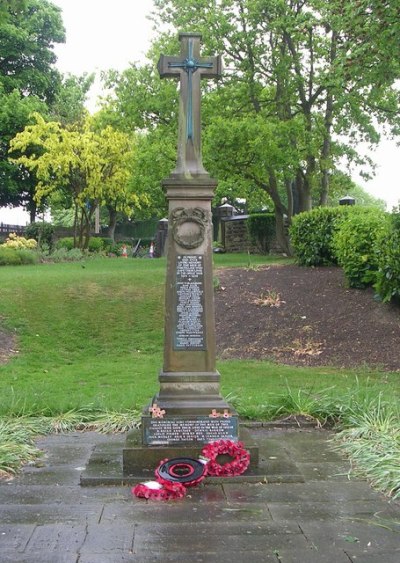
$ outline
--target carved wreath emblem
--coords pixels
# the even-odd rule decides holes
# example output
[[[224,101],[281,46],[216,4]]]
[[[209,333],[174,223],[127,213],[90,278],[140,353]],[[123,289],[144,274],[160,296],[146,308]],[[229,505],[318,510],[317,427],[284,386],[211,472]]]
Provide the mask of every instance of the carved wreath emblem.
[[[173,238],[178,245],[186,249],[192,249],[196,248],[202,244],[204,240],[207,221],[207,215],[205,211],[199,207],[193,208],[184,208],[180,207],[175,209],[171,214],[172,230]]]

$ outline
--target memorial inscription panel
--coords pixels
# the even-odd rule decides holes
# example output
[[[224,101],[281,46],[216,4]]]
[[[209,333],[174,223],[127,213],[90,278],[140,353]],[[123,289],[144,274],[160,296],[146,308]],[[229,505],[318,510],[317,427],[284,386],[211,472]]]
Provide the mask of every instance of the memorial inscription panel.
[[[222,439],[236,441],[238,434],[238,417],[218,418],[212,418],[207,416],[187,417],[173,417],[169,416],[161,419],[155,418],[142,419],[143,439],[144,443],[148,445],[183,445],[189,443],[194,443],[205,444]]]
[[[204,275],[203,256],[199,255],[178,255],[176,265],[176,309],[174,333],[174,350],[205,350],[204,294]]]

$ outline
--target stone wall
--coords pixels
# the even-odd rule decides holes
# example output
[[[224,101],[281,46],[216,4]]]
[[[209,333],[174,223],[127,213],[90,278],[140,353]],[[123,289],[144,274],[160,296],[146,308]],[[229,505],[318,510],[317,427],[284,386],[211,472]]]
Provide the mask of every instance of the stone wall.
[[[221,222],[221,241],[226,252],[237,253],[244,253],[259,254],[261,253],[258,247],[251,242],[247,228],[247,221],[248,215],[243,215],[224,219]],[[270,254],[278,254],[283,252],[278,245],[276,240],[271,241]]]
[[[259,253],[258,249],[252,243],[249,238],[246,222],[247,222],[247,215],[240,218],[236,216],[222,221],[221,224],[222,243],[227,253],[236,253],[242,252]]]

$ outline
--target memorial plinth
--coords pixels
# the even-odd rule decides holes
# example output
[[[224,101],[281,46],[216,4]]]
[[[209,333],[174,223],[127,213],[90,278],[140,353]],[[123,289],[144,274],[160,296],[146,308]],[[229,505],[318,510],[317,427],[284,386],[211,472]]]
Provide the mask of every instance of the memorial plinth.
[[[158,69],[162,78],[180,78],[180,105],[177,164],[169,177],[162,182],[169,206],[165,303],[165,331],[163,367],[159,375],[159,391],[143,413],[140,435],[137,431],[129,433],[123,453],[123,470],[126,475],[133,474],[141,469],[155,467],[161,459],[181,456],[198,457],[204,444],[221,439],[239,440],[238,415],[220,394],[220,376],[216,368],[216,350],[212,250],[212,226],[211,203],[217,182],[210,177],[203,166],[201,153],[200,78],[215,78],[221,74],[221,57],[200,57],[200,34],[181,33],[181,53],[179,57],[160,56]],[[258,464],[258,450],[253,447],[251,451],[252,464]]]

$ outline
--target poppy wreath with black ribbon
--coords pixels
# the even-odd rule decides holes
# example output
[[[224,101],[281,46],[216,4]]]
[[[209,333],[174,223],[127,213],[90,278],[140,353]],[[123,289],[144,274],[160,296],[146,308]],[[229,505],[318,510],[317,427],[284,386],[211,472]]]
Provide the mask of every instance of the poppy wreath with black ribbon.
[[[180,483],[186,487],[190,487],[195,486],[203,480],[207,474],[207,468],[208,460],[200,456],[200,459],[185,458],[163,459],[160,463],[155,472],[157,481],[163,484],[170,483]]]
[[[229,440],[219,440],[205,446],[202,451],[202,455],[209,460],[207,464],[207,472],[209,476],[218,476],[223,477],[238,476],[244,473],[247,469],[250,463],[250,454],[244,447],[243,442],[233,442]],[[232,460],[221,465],[217,460],[218,456],[222,456],[223,455],[231,456]]]

